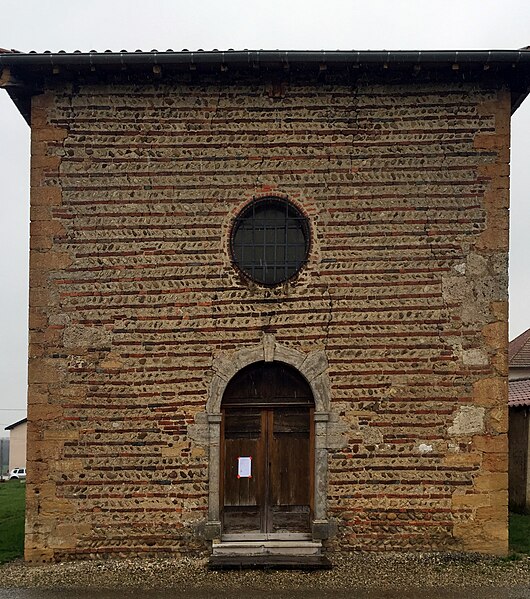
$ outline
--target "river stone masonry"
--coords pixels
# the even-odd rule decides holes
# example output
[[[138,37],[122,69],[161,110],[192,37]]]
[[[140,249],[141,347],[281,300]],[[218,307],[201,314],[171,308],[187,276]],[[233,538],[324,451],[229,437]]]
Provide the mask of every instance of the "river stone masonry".
[[[26,559],[33,562],[99,556],[207,553],[216,515],[211,503],[217,457],[207,406],[223,362],[236,368],[242,350],[260,348],[266,361],[277,351],[321,358],[320,383],[330,402],[320,424],[320,464],[326,471],[316,499],[322,513],[314,531],[329,552],[401,550],[472,551],[499,554],[507,552],[507,280],[510,93],[503,88],[458,82],[378,83],[366,78],[351,84],[286,81],[279,87],[252,77],[231,83],[165,81],[153,82],[82,83],[52,82],[32,100],[30,326]],[[247,202],[270,194],[291,200],[307,215],[312,232],[309,260],[295,280],[271,289],[249,282],[232,266],[228,240],[233,219]]]

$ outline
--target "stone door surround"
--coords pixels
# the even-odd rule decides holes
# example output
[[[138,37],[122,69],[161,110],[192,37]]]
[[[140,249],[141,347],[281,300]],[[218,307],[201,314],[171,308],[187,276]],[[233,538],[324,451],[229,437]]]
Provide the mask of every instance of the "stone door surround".
[[[232,377],[241,369],[253,363],[263,361],[267,362],[278,361],[285,363],[297,369],[309,383],[315,401],[314,422],[315,427],[314,500],[314,518],[312,522],[312,534],[314,539],[324,539],[330,536],[331,527],[327,517],[328,439],[330,412],[330,385],[327,373],[328,363],[325,351],[321,349],[310,353],[304,353],[277,343],[274,334],[264,334],[261,343],[250,346],[246,346],[235,352],[227,352],[214,359],[212,366],[214,373],[210,386],[206,409],[209,444],[209,495],[208,518],[204,531],[206,539],[219,539],[221,535],[219,486],[220,476],[220,447],[221,403],[226,386]]]

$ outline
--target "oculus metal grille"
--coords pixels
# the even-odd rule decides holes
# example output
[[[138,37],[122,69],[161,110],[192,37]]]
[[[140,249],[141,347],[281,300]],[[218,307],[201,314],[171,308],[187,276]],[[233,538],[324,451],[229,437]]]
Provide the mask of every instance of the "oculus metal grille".
[[[246,207],[236,218],[232,229],[231,240],[231,249],[233,262],[243,273],[256,282],[271,286],[287,281],[298,273],[308,257],[310,240],[308,219],[291,203],[281,198],[268,197],[255,200]]]

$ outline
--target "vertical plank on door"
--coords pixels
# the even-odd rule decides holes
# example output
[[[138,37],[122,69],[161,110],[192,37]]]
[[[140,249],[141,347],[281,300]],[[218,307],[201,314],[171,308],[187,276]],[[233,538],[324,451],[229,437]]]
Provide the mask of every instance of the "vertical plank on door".
[[[310,410],[305,407],[296,408],[273,408],[273,424],[268,436],[270,459],[270,507],[272,527],[271,532],[287,531],[294,532],[308,532],[310,524],[310,499],[311,495],[310,456]]]
[[[261,530],[261,519],[262,505],[260,489],[260,482],[263,478],[261,465],[263,452],[262,418],[261,410],[257,409],[243,410],[226,410],[224,421],[224,474],[223,521],[225,532],[236,532],[246,530]],[[252,477],[238,478],[238,457],[252,457]]]

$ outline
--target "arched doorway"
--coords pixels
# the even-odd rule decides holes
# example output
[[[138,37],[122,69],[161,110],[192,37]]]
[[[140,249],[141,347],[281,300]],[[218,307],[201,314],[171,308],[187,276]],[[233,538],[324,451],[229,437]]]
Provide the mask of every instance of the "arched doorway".
[[[249,535],[254,538],[305,537],[310,534],[313,515],[314,461],[314,400],[310,385],[296,369],[282,362],[262,362],[248,365],[236,374],[227,385],[221,402],[220,501],[220,512],[223,538],[228,539],[232,536]]]

